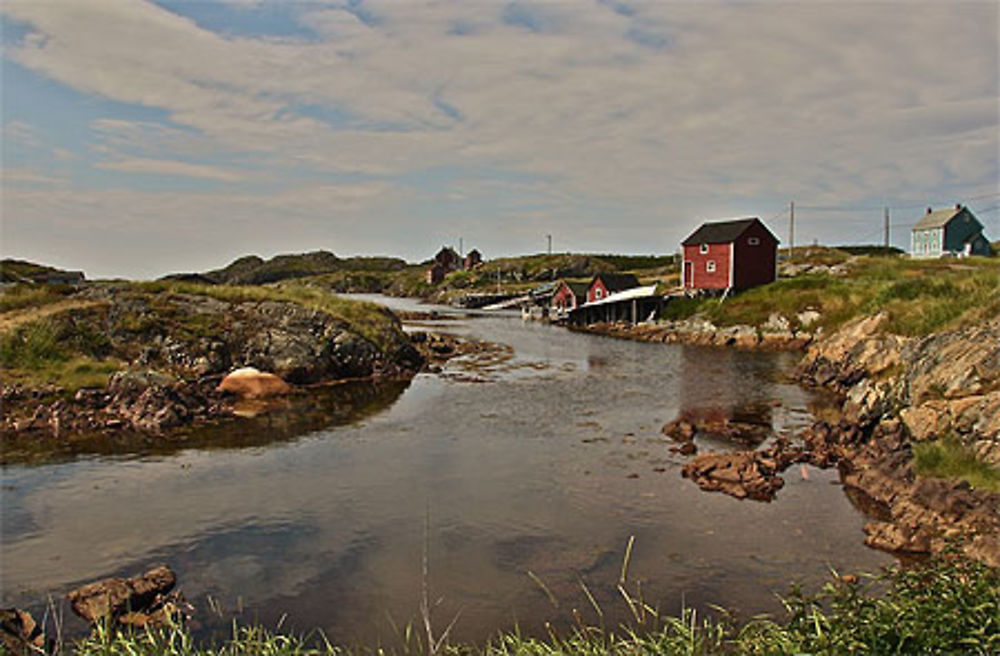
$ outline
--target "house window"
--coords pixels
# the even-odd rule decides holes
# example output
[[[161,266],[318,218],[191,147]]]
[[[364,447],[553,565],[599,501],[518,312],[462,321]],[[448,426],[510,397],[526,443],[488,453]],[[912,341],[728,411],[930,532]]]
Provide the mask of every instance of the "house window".
[[[602,298],[603,294],[603,290],[600,288],[596,288],[595,290],[594,297],[595,295],[595,300],[599,300]]]
[[[700,245],[700,253],[702,254],[706,254],[710,251],[709,250],[708,244],[704,243]]]
[[[714,273],[716,270],[716,263],[714,260],[710,260],[706,262],[706,271],[710,273]]]
[[[748,244],[751,246],[756,246],[760,244],[760,239],[757,237],[749,237],[748,240]]]

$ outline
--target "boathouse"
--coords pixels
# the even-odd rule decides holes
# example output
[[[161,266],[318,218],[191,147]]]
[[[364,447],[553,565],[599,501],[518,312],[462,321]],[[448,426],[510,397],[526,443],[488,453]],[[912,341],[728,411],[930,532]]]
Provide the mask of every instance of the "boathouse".
[[[637,286],[609,294],[599,299],[585,303],[569,313],[569,322],[576,325],[586,325],[599,322],[624,322],[634,324],[658,318],[663,306],[663,296],[657,292],[657,285]]]
[[[989,244],[983,233],[984,227],[968,208],[957,203],[953,208],[935,211],[928,207],[925,216],[911,229],[911,256],[915,258],[929,258],[949,256],[991,255]]]
[[[779,240],[757,217],[735,220],[704,223],[682,243],[683,254],[682,279],[685,292],[725,292],[742,290],[773,282],[777,276],[777,249]]]
[[[641,286],[635,275],[631,274],[615,273],[600,273],[595,275],[588,287],[586,297],[587,304],[607,298],[609,295]]]
[[[576,282],[560,281],[552,298],[552,304],[550,317],[557,319],[565,318],[574,309],[586,302],[588,287],[590,286],[585,282]]]

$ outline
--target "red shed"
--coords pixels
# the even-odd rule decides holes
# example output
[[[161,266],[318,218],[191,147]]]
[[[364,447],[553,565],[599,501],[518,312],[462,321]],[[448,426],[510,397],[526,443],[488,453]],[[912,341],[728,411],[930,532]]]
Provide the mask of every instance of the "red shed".
[[[705,223],[682,242],[683,252],[682,280],[685,290],[741,290],[772,282],[777,278],[777,248],[779,241],[757,217],[736,220]]]
[[[587,290],[586,301],[589,303],[605,298],[611,294],[640,286],[639,282],[635,275],[631,274],[611,273],[598,273],[592,280]]]
[[[564,316],[586,301],[588,286],[587,282],[573,282],[561,281],[552,298],[551,305],[551,313],[558,317]]]

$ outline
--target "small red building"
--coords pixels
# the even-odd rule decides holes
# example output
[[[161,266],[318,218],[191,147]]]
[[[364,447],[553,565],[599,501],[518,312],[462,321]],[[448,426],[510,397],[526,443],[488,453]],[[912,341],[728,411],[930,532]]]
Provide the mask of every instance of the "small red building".
[[[682,282],[685,290],[728,290],[737,291],[772,282],[777,278],[777,249],[779,241],[757,217],[736,220],[705,223],[682,242],[683,251]]]
[[[468,271],[472,270],[481,265],[483,261],[481,253],[477,249],[473,249],[465,256],[464,263],[464,269]]]
[[[635,275],[631,274],[613,273],[602,273],[595,275],[588,287],[586,297],[586,301],[589,303],[603,299],[611,294],[640,286],[639,282]]]
[[[552,297],[551,306],[551,314],[558,317],[566,316],[571,311],[575,309],[586,301],[588,286],[587,282],[573,282],[561,281]]]

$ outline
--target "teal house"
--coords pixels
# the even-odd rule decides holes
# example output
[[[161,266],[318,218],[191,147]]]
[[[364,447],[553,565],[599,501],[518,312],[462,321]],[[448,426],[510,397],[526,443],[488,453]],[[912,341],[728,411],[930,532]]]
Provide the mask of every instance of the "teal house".
[[[955,256],[962,257],[972,255],[990,256],[990,244],[983,234],[984,227],[968,208],[958,204],[953,208],[935,211],[930,208],[922,219],[911,230],[911,256],[915,258],[935,258],[945,256]]]

